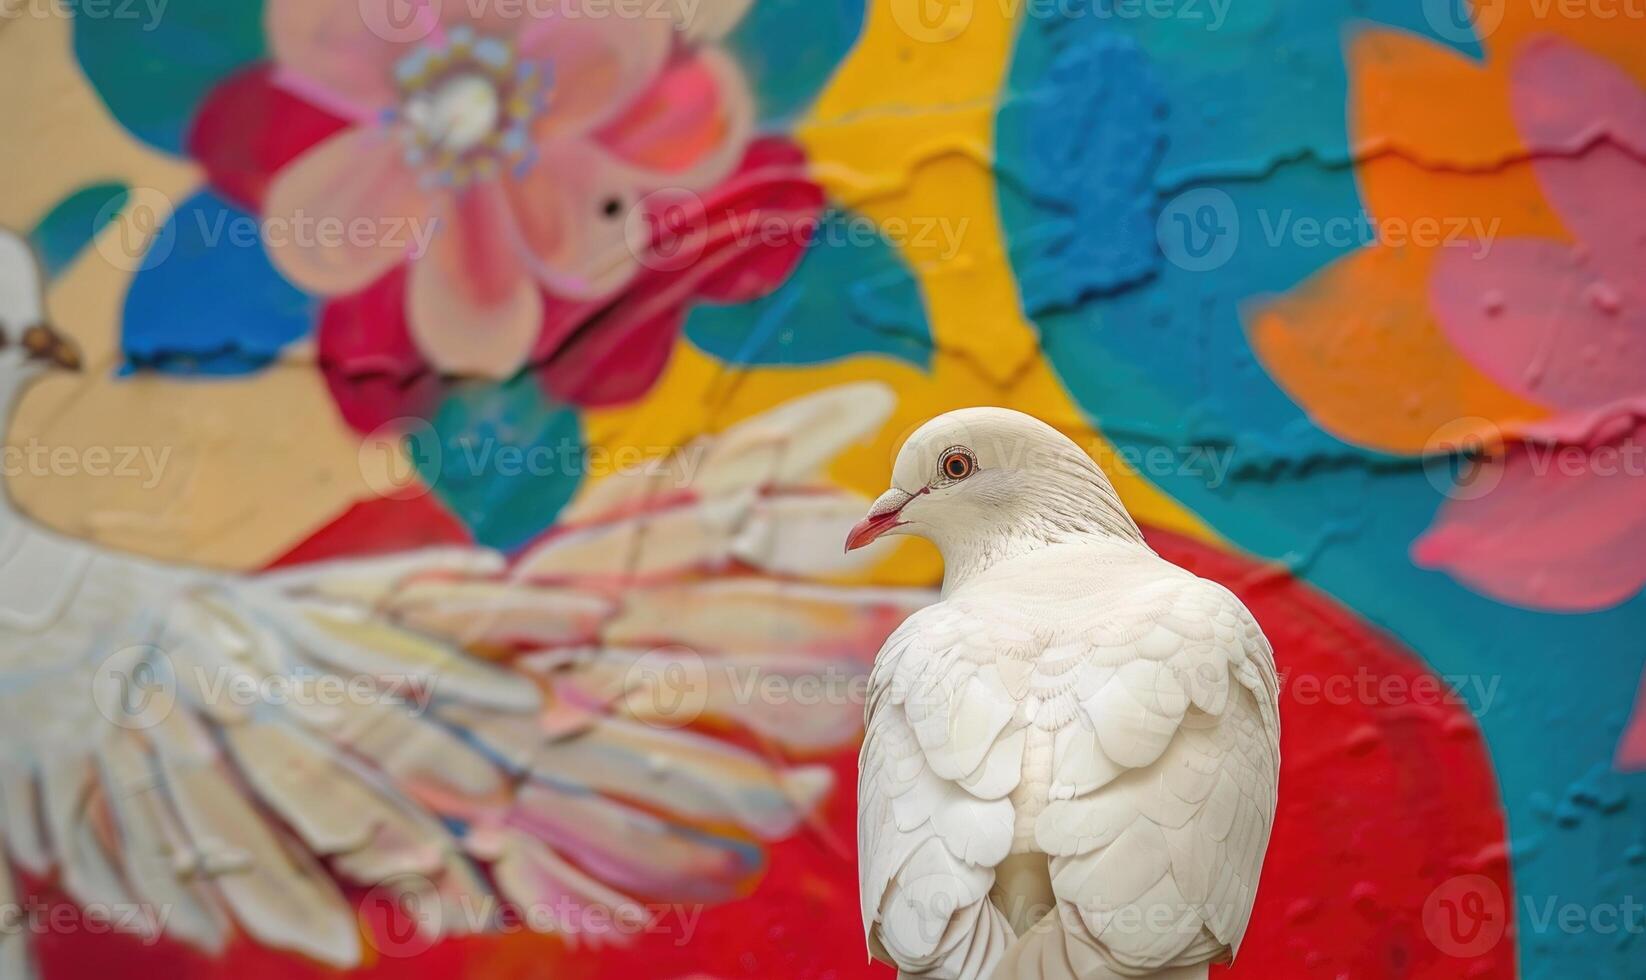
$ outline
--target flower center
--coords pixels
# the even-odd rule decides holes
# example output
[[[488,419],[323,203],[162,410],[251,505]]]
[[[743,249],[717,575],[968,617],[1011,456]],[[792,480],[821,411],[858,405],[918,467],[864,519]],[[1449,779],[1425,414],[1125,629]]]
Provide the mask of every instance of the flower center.
[[[498,38],[478,37],[468,27],[458,27],[435,41],[418,48],[395,66],[401,97],[399,108],[389,113],[389,121],[397,124],[407,164],[421,170],[424,186],[461,188],[496,175],[505,164],[522,171],[533,163],[529,127],[541,109],[546,77],[536,64],[520,60],[509,44]]]
[[[479,145],[496,129],[500,113],[499,94],[491,80],[475,74],[457,74],[412,97],[405,105],[406,118],[420,130],[420,138],[431,146],[457,154],[465,153]]]

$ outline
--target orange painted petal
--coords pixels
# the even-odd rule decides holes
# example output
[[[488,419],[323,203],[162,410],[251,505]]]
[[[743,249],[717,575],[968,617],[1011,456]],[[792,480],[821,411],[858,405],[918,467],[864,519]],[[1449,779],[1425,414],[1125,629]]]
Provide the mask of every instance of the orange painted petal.
[[[1514,236],[1565,238],[1564,225],[1545,203],[1543,191],[1529,162],[1512,114],[1508,74],[1494,66],[1480,66],[1450,50],[1404,33],[1369,31],[1356,36],[1349,45],[1351,88],[1348,112],[1354,141],[1361,158],[1356,174],[1366,209],[1379,220],[1412,228],[1425,221],[1448,237],[1499,239]]]
[[[675,184],[700,189],[723,178],[740,159],[754,122],[754,101],[740,69],[728,58],[712,50],[674,61],[622,114],[600,129],[595,138],[606,148],[632,165],[667,177]]]
[[[481,184],[448,202],[429,254],[412,265],[408,289],[408,321],[413,339],[428,360],[444,372],[497,377],[511,376],[525,361],[539,331],[542,318],[542,294],[516,253],[508,208],[495,184]]]
[[[1547,411],[1505,390],[1463,359],[1429,313],[1427,291],[1433,253],[1411,250],[1367,249],[1348,257],[1311,278],[1288,295],[1246,314],[1250,343],[1268,371],[1317,424],[1342,439],[1375,450],[1406,454],[1421,452],[1436,431],[1462,417],[1481,416],[1505,425],[1544,417]]]

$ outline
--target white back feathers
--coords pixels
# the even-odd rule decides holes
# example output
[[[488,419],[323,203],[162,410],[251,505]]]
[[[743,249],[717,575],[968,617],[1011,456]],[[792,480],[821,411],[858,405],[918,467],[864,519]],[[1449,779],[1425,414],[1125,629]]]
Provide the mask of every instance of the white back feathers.
[[[974,409],[941,416],[914,433],[897,458],[892,485],[853,532],[849,546],[892,532],[925,536],[941,549],[947,569],[943,600],[913,615],[884,645],[871,676],[859,789],[862,910],[871,952],[908,976],[1012,980],[1205,975],[1208,964],[1231,958],[1246,928],[1274,815],[1279,763],[1278,685],[1270,646],[1244,606],[1227,590],[1167,563],[1149,549],[1100,471],[1073,443],[1029,416],[997,409]]]

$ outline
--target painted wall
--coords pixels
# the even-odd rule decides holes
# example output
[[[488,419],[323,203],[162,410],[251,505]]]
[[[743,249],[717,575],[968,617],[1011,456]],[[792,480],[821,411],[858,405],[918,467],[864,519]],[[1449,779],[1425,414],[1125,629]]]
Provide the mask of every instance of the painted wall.
[[[1235,588],[1273,637],[1286,682],[1281,816],[1239,976],[1632,978],[1646,953],[1646,707],[1639,711],[1646,581],[1646,9],[1623,2],[1128,0],[662,0],[634,4],[281,0],[10,3],[0,24],[1,225],[27,237],[46,293],[32,310],[33,269],[2,279],[7,342],[44,317],[78,344],[86,370],[31,382],[9,408],[6,498],[29,525],[219,578],[331,560],[363,614],[430,628],[541,696],[519,742],[476,716],[442,717],[504,775],[494,789],[429,788],[382,760],[311,764],[306,800],[365,784],[411,808],[427,835],[370,874],[348,860],[361,841],[322,840],[232,753],[212,757],[224,803],[297,858],[263,905],[234,899],[234,870],[203,876],[200,928],[101,929],[73,910],[101,902],[151,909],[133,858],[144,847],[105,772],[46,752],[20,723],[4,729],[12,903],[63,922],[27,931],[28,957],[51,979],[132,965],[179,975],[830,977],[889,975],[864,965],[852,859],[857,678],[886,632],[937,580],[936,555],[918,543],[845,561],[837,539],[886,480],[900,436],[935,412],[991,402],[1038,414],[1098,457],[1161,552]],[[123,620],[71,588],[38,628],[90,665],[138,640],[149,597]],[[348,563],[434,544],[501,550],[509,564],[471,579],[390,580]],[[31,689],[23,638],[0,635],[14,711],[72,718],[90,688]],[[85,806],[46,813],[46,845],[32,849],[20,823],[67,773]],[[66,562],[12,549],[5,581],[47,580]],[[485,895],[515,912],[463,928],[454,900]],[[207,740],[235,746],[237,721],[199,710]]]

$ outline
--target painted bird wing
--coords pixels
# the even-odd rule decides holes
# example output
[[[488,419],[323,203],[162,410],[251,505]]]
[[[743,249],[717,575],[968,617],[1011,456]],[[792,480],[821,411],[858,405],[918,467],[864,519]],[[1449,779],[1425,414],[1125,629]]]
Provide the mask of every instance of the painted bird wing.
[[[796,400],[689,446],[670,460],[623,471],[595,484],[547,539],[511,565],[485,549],[451,548],[322,562],[242,578],[160,565],[65,539],[35,535],[0,561],[0,798],[6,861],[31,875],[56,875],[70,897],[86,908],[168,909],[165,921],[137,915],[125,927],[219,952],[236,927],[256,941],[342,967],[360,962],[360,930],[339,883],[439,909],[417,919],[431,939],[485,926],[496,895],[523,906],[574,910],[559,930],[599,941],[583,922],[617,922],[640,907],[635,899],[711,902],[731,897],[761,865],[761,841],[790,834],[831,784],[826,767],[787,764],[783,750],[812,751],[852,740],[857,724],[849,684],[881,637],[925,595],[824,586],[817,579],[846,569],[835,546],[865,501],[825,485],[817,472],[845,446],[878,428],[892,402],[884,386],[858,384]],[[802,703],[750,696],[763,678],[812,678],[842,672],[841,697]],[[681,693],[699,699],[690,718],[659,708],[653,679],[675,656],[698,668]],[[734,725],[770,745],[763,752],[681,726],[700,716]],[[27,961],[19,938],[0,941],[0,964]]]

